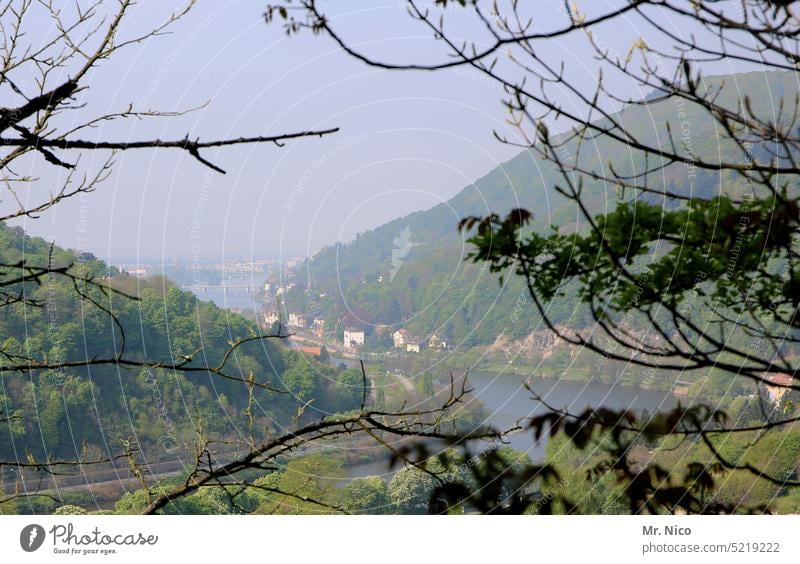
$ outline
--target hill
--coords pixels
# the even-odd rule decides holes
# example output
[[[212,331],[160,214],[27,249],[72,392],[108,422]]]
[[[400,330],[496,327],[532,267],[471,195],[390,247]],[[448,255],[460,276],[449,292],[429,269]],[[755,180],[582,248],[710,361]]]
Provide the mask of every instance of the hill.
[[[306,261],[294,281],[297,285],[283,298],[288,310],[325,317],[327,330],[340,332],[346,324],[365,328],[370,345],[387,346],[389,329],[405,328],[424,339],[434,334],[461,348],[491,343],[500,337],[521,338],[543,327],[530,305],[522,280],[507,276],[502,287],[483,265],[466,264],[468,234],[457,232],[458,219],[468,215],[502,214],[519,206],[533,211],[535,230],[555,225],[564,230],[582,229],[576,205],[552,189],[563,181],[556,167],[531,151],[524,151],[471,184],[446,203],[402,217],[356,237],[355,241],[328,246]],[[738,148],[721,138],[717,126],[706,112],[677,99],[658,100],[650,96],[640,103],[623,108],[616,116],[640,139],[669,145],[668,130],[682,145],[675,150],[700,156],[734,159],[741,155]],[[781,97],[791,105],[798,93],[797,75],[789,72],[749,73],[707,78],[705,88],[719,90],[719,103],[732,108],[748,97],[753,111],[761,117],[777,114]],[[718,194],[739,195],[746,189],[743,179],[731,175],[671,164],[652,182],[676,192],[707,198]],[[568,161],[577,157],[584,168],[604,168],[611,162],[620,174],[644,170],[645,158],[627,145],[606,137],[599,137],[578,153],[575,142],[565,144],[561,158]],[[585,178],[584,191],[591,213],[609,212],[620,198],[632,197],[600,181]],[[586,318],[567,300],[551,303],[553,317],[559,322],[581,326]],[[756,154],[768,154],[763,147],[755,147]],[[667,207],[677,203],[664,201]]]
[[[195,440],[198,428],[214,438],[240,438],[248,432],[249,387],[241,381],[224,379],[205,370],[218,366],[234,341],[256,335],[259,328],[245,318],[202,301],[163,278],[139,279],[126,276],[89,254],[69,251],[27,234],[20,228],[0,224],[0,261],[7,266],[0,270],[0,289],[5,302],[0,309],[0,334],[6,337],[0,345],[0,460],[24,460],[28,453],[38,459],[75,459],[85,452],[105,456],[120,454],[123,442],[129,439],[147,454],[159,454]],[[280,339],[257,340],[237,348],[226,365],[226,374],[244,381],[251,373],[257,381],[291,393],[277,393],[257,387],[253,393],[253,418],[258,430],[278,429],[292,420],[299,406],[313,399],[307,417],[358,407],[361,389],[341,385],[341,381],[352,377],[351,371],[339,370],[286,348]],[[95,358],[107,360],[123,350],[124,359],[174,364],[191,355],[193,371],[108,364],[41,370],[8,371],[11,365],[25,364],[24,359],[51,364]],[[52,273],[37,282],[13,283],[24,270],[15,265],[24,259],[26,265],[53,269],[72,264],[76,273],[128,295],[115,294],[81,284],[82,298],[68,278]],[[11,298],[24,294],[24,304]],[[110,311],[121,326],[115,326]]]

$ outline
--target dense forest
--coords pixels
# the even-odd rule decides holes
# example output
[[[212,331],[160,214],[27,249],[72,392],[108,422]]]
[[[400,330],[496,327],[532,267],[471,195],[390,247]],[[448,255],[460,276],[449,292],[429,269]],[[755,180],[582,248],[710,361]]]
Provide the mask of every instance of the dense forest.
[[[38,283],[30,282],[4,288],[6,297],[20,291],[27,298],[25,303],[12,303],[0,309],[0,332],[7,336],[1,347],[4,355],[0,361],[0,411],[10,416],[0,424],[0,457],[12,460],[32,456],[38,460],[73,457],[85,452],[108,456],[117,455],[123,442],[131,438],[144,453],[190,443],[200,428],[212,437],[235,437],[250,423],[267,430],[281,427],[297,415],[298,408],[308,405],[306,418],[358,408],[363,388],[361,371],[338,368],[287,348],[282,338],[254,340],[232,349],[233,343],[259,334],[256,325],[241,316],[197,299],[193,294],[180,290],[166,278],[139,279],[128,276],[88,254],[71,252],[26,234],[22,229],[0,224],[0,255],[4,264],[24,263],[54,270],[73,263],[75,271],[100,283],[100,288],[88,288],[80,295],[70,280],[54,275]],[[161,362],[167,365],[185,363],[186,370],[126,366],[113,363],[21,373],[2,372],[2,365],[26,358],[44,359],[53,362],[109,357],[109,351],[123,352],[126,358]],[[227,379],[202,369],[216,367],[231,350]],[[258,386],[251,391],[246,382],[250,375],[277,391]],[[13,279],[19,269],[6,268],[2,276]],[[103,284],[118,293],[102,292]]]

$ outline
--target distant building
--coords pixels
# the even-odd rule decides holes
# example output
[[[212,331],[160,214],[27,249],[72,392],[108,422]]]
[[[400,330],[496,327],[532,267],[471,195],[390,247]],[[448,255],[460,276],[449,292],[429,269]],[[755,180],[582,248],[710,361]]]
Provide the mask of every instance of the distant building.
[[[766,379],[769,383],[765,385],[765,391],[768,398],[775,404],[780,404],[783,397],[790,389],[788,386],[795,384],[795,381],[791,375],[783,373],[769,375]]]
[[[271,311],[273,312],[264,312],[264,319],[265,323],[269,326],[273,325],[276,322],[280,320],[280,316],[277,312]]]
[[[304,318],[301,314],[291,313],[290,312],[288,320],[288,324],[290,327],[303,328],[307,325]]]
[[[212,268],[214,270],[231,273],[261,273],[265,272],[265,268],[263,264],[255,262],[228,261],[226,262],[213,265]]]
[[[294,257],[286,261],[285,265],[286,265],[287,269],[291,269],[295,267],[304,261],[305,261],[305,257]]]
[[[674,386],[672,389],[672,393],[677,396],[688,397],[690,391],[690,387],[688,386]]]
[[[128,275],[137,278],[148,278],[148,271],[144,268],[134,268],[126,271]]]
[[[399,348],[404,348],[408,341],[409,332],[405,329],[399,329],[393,333],[392,338],[393,336],[394,347]]]
[[[428,343],[424,340],[416,337],[411,337],[406,344],[406,351],[408,352],[419,353],[427,348]]]
[[[363,330],[351,329],[345,329],[344,334],[344,348],[347,350],[353,350],[359,347],[364,345],[365,340],[365,336]]]
[[[431,349],[447,349],[447,342],[434,334],[429,339],[429,345]]]
[[[324,325],[325,321],[324,318],[316,317],[313,321],[313,331],[314,335],[320,338],[324,337]]]

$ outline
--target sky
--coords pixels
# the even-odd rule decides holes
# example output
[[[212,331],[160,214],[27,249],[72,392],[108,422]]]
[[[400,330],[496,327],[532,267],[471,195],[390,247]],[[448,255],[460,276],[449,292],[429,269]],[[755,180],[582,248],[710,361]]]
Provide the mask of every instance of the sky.
[[[466,73],[396,73],[376,71],[347,57],[325,38],[304,34],[288,38],[278,24],[267,25],[262,18],[264,4],[257,2],[202,2],[167,35],[126,50],[100,65],[90,79],[90,89],[81,96],[91,113],[118,110],[132,103],[136,108],[175,111],[206,104],[202,109],[181,117],[105,125],[96,135],[108,139],[181,138],[188,133],[202,139],[275,134],[308,129],[340,127],[338,135],[287,142],[285,146],[253,145],[205,152],[205,156],[227,171],[226,175],[215,173],[180,151],[131,151],[119,154],[112,175],[97,191],[83,198],[63,202],[39,218],[21,223],[31,233],[52,239],[62,246],[87,250],[111,262],[167,260],[199,254],[204,259],[309,255],[328,243],[344,241],[401,215],[438,204],[518,151],[494,141],[491,130],[504,127],[504,112],[497,87]],[[370,21],[406,21],[399,2],[361,3],[369,8],[342,15],[341,21],[361,33]],[[164,19],[155,2],[137,5],[122,33],[131,33]],[[365,41],[377,41],[381,47],[405,53],[415,40],[399,27],[393,35],[364,33]],[[32,172],[43,175],[41,160],[31,164]]]
[[[84,115],[94,115],[127,107],[176,111],[202,106],[200,110],[178,117],[104,124],[91,134],[109,140],[197,137],[204,139],[275,134],[339,126],[337,135],[288,141],[285,146],[252,145],[208,151],[203,155],[228,172],[224,175],[213,172],[179,150],[147,150],[119,153],[111,176],[94,194],[63,202],[41,217],[20,222],[30,233],[46,237],[63,246],[91,252],[113,264],[167,261],[177,257],[206,260],[309,256],[323,246],[353,239],[355,235],[411,212],[429,208],[447,199],[519,151],[494,139],[493,130],[510,133],[501,88],[469,70],[449,70],[435,73],[383,71],[368,67],[343,53],[329,38],[306,33],[288,38],[280,25],[263,21],[264,2],[232,1],[201,2],[166,35],[125,50],[99,65],[90,78],[90,89],[80,95]],[[353,44],[378,56],[398,60],[437,57],[437,49],[423,29],[409,19],[401,0],[348,1],[335,15],[334,23]],[[137,4],[121,31],[123,38],[162,21],[166,13],[163,3]],[[589,56],[579,46],[554,42],[549,48],[581,72]],[[537,14],[546,24],[557,20],[564,3],[559,0],[537,2]],[[63,171],[42,170],[42,159],[30,161],[31,173],[54,183]],[[83,154],[83,167],[96,167],[105,155]],[[612,32],[606,41],[623,41]]]

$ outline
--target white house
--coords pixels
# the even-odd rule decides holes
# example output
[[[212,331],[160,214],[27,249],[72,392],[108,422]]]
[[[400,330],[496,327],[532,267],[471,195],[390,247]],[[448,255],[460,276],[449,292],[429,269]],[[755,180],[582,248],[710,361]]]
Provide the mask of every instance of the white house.
[[[411,337],[406,344],[406,351],[408,352],[419,353],[423,350],[427,348],[427,342],[421,338]]]
[[[780,405],[784,395],[792,388],[788,387],[796,383],[790,374],[782,373],[770,375],[765,377],[768,383],[765,386],[766,396],[776,405]]]
[[[289,315],[288,323],[290,327],[305,328],[305,320],[301,314],[291,313]]]
[[[403,348],[407,344],[408,340],[408,331],[405,329],[399,329],[393,333],[393,337],[394,347]]]
[[[429,345],[431,349],[447,349],[447,342],[434,334],[429,339]]]
[[[351,329],[345,329],[344,334],[344,345],[345,349],[351,350],[364,345],[365,340],[365,336],[363,330]]]

